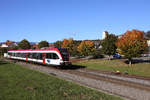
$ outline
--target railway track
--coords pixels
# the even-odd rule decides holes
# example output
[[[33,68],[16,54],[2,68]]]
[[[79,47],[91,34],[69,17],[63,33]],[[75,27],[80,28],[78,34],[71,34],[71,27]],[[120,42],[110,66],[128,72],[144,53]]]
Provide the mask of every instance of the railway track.
[[[88,86],[88,87],[97,89],[101,91],[107,92],[112,94],[120,96],[126,99],[133,100],[150,100],[150,80],[146,80],[140,79],[116,76],[112,75],[108,75],[103,73],[100,73],[84,69],[64,69],[64,70],[53,68],[55,67],[41,65],[35,64],[31,64],[23,62],[18,62],[16,63],[27,67],[31,69],[37,70],[44,73],[54,75],[52,76],[57,76],[60,78],[61,78],[73,81],[80,84]]]
[[[143,82],[138,82],[138,80],[140,79],[135,80],[137,79],[134,78],[132,82],[132,78],[127,78],[127,80],[126,80],[122,77],[118,77],[114,78],[116,77],[111,77],[105,74],[98,73],[94,72],[88,72],[84,70],[74,70],[76,71],[68,70],[70,71],[65,71],[63,72],[67,72],[71,74],[79,75],[85,77],[94,79],[99,80],[101,80],[113,83],[120,85],[122,85],[136,88],[144,90],[150,91],[150,84],[147,83],[150,83],[150,81],[143,80],[147,82],[143,83],[145,82],[141,83]],[[136,80],[137,81],[137,82],[133,81]],[[148,84],[145,84],[146,83]]]

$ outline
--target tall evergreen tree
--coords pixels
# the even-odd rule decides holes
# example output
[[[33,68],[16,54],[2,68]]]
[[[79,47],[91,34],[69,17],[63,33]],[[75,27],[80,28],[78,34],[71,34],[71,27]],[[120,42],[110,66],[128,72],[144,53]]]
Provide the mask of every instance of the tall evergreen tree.
[[[38,44],[38,48],[49,47],[49,43],[46,41],[42,41]]]
[[[113,34],[107,34],[106,38],[102,41],[102,52],[105,54],[109,56],[109,60],[110,58],[110,56],[115,54],[116,53],[116,49],[117,49],[116,45],[115,45],[117,40],[117,36],[116,36]]]
[[[63,42],[64,41],[56,41],[54,44],[55,47],[61,47]]]
[[[21,49],[25,49],[23,50],[27,49],[30,49],[31,47],[30,42],[29,44],[28,40],[25,39],[21,41],[18,45],[18,47]]]

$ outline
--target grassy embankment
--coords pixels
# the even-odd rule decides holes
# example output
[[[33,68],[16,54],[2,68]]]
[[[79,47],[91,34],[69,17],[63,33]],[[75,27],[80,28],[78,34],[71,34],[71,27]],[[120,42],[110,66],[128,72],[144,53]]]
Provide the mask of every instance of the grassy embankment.
[[[14,64],[0,61],[0,100],[122,100],[122,99],[96,91],[92,89],[87,88],[64,80],[59,79],[54,76],[47,75],[42,73],[24,68],[19,65]]]
[[[123,73],[125,73],[127,71],[129,74],[134,75],[143,76],[150,77],[150,63],[136,63],[131,65],[133,66],[130,66],[123,61],[121,60],[112,60],[108,61],[110,60],[99,59],[95,59],[93,60],[87,60],[74,63],[73,63],[74,65],[85,66],[87,68],[91,69],[95,69],[107,71],[116,71],[118,70],[122,72]]]

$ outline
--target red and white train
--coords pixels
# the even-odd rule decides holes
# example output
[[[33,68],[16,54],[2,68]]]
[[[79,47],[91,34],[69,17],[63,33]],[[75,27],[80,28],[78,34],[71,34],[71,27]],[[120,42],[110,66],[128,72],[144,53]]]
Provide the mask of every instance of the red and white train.
[[[7,52],[9,53],[5,54],[4,53],[4,57],[17,60],[23,60],[29,62],[34,62],[43,64],[52,65],[60,66],[67,65],[71,65],[70,59],[69,58],[69,54],[67,50],[68,49],[62,48],[51,48],[47,49],[43,49],[27,50],[11,50]]]

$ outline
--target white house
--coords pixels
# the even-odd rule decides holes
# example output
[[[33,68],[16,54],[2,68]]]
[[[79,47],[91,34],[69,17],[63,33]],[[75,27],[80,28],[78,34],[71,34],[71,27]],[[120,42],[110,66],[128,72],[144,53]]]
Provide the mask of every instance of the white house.
[[[147,40],[147,43],[150,48],[150,40]]]
[[[1,47],[2,48],[8,47],[8,45],[4,44],[2,44]]]

